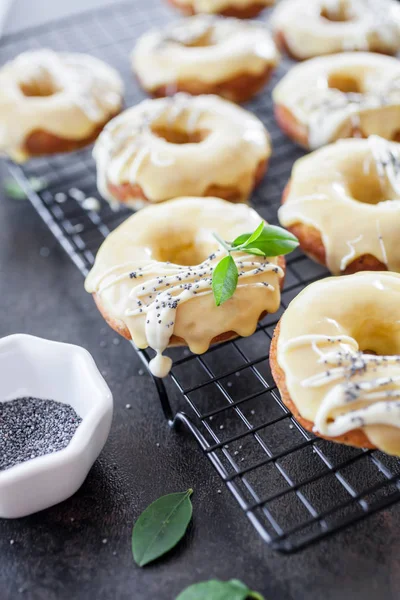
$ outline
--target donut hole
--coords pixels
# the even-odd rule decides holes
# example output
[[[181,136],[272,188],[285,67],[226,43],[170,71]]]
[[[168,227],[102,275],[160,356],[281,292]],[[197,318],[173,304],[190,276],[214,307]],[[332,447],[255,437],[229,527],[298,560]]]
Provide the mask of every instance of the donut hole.
[[[321,18],[331,22],[346,22],[354,20],[354,16],[349,9],[349,7],[346,2],[342,2],[338,1],[335,6],[326,6],[326,5],[321,8],[320,14]]]
[[[332,73],[329,75],[327,83],[329,88],[338,90],[344,93],[364,93],[359,80],[353,76],[342,72],[337,73]]]
[[[173,239],[170,239],[164,242],[160,240],[157,244],[157,248],[153,253],[153,258],[161,262],[170,262],[176,264],[187,266],[191,266],[201,264],[215,250],[215,246],[205,243],[197,242],[193,239],[185,239],[179,240],[179,235],[175,235]]]
[[[177,40],[180,44],[186,47],[191,48],[208,47],[216,45],[216,43],[211,30],[209,30],[200,35],[196,37],[189,38],[185,40]]]
[[[56,86],[55,86],[54,82],[48,78],[44,78],[46,79],[25,81],[19,83],[19,87],[23,95],[27,97],[48,97],[56,94],[61,90]]]
[[[390,355],[400,355],[400,350],[399,337],[394,330],[393,323],[377,321],[372,318],[367,321],[361,323],[357,331],[354,332],[354,336],[358,343],[360,350],[366,354],[381,356]]]
[[[158,137],[163,139],[171,144],[178,144],[176,145],[187,144],[200,143],[209,135],[209,131],[205,130],[201,130],[189,131],[175,127],[153,126],[151,127],[152,133]]]
[[[376,205],[380,203],[392,199],[393,191],[386,189],[386,187],[378,176],[370,175],[364,175],[358,172],[358,176],[348,180],[347,187],[349,196],[358,202],[372,205]]]

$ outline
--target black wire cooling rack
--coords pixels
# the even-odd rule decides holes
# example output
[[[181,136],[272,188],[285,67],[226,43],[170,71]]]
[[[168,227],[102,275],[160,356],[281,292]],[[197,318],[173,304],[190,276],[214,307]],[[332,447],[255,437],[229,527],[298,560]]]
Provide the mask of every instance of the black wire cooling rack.
[[[382,453],[349,448],[314,438],[297,423],[282,403],[271,375],[268,358],[272,333],[282,311],[304,286],[328,273],[297,251],[288,257],[286,282],[280,312],[261,321],[254,335],[215,346],[202,356],[194,356],[184,349],[173,349],[174,367],[167,381],[154,380],[165,415],[170,424],[183,423],[192,434],[262,538],[277,551],[293,552],[340,529],[392,504],[400,499],[400,462]],[[130,214],[126,209],[114,213],[103,200],[99,212],[85,210],[87,196],[100,199],[96,189],[94,164],[89,149],[77,153],[32,161],[24,168],[9,163],[10,170],[25,190],[33,206],[84,276],[92,266],[97,249],[107,234]],[[126,80],[126,106],[138,103],[143,97],[130,72],[129,55],[136,37],[150,27],[176,17],[160,0],[132,1],[4,38],[0,48],[1,64],[22,51],[41,47],[90,53],[114,65]],[[252,199],[254,206],[269,222],[276,222],[276,211],[293,163],[302,153],[281,134],[273,120],[270,90],[290,64],[284,61],[270,86],[248,108],[259,116],[271,133],[274,151],[267,177]],[[32,176],[46,179],[46,189],[38,193],[32,189],[29,180]],[[139,351],[146,366],[150,357],[147,351]]]

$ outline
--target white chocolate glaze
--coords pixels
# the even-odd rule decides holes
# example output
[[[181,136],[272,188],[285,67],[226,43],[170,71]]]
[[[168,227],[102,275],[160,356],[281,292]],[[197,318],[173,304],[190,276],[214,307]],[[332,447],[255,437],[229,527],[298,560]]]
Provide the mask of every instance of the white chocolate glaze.
[[[27,158],[24,148],[24,143],[29,134],[37,130],[42,130],[65,139],[80,140],[90,136],[96,128],[118,112],[122,104],[123,83],[116,71],[98,59],[84,54],[56,53],[47,49],[25,52],[4,65],[0,71],[0,151],[20,162]],[[23,88],[31,88],[43,95],[24,95]]]
[[[183,8],[191,8],[194,13],[206,13],[213,14],[222,12],[229,8],[240,9],[244,9],[254,4],[257,4],[263,6],[270,6],[274,4],[274,0],[174,0],[174,4]]]
[[[361,428],[372,443],[382,450],[400,456],[400,274],[387,272],[366,272],[339,278],[329,278],[310,285],[293,300],[281,319],[277,350],[278,363],[285,373],[285,382],[291,398],[303,418],[315,423],[316,432],[328,437],[334,437]]]
[[[261,121],[245,110],[214,95],[203,95],[194,97],[184,94],[178,94],[173,97],[145,101],[125,111],[108,123],[96,142],[94,152],[97,168],[97,185],[102,196],[113,204],[116,200],[109,187],[109,183],[117,186],[126,183],[139,185],[150,202],[159,202],[179,196],[190,195],[203,196],[212,185],[232,187],[238,190],[242,201],[246,201],[254,185],[254,177],[259,163],[267,159],[271,153],[269,137]],[[155,129],[184,132],[188,135],[204,131],[204,139],[197,143],[174,144],[154,133]]]
[[[279,57],[276,47],[265,25],[259,22],[207,15],[196,15],[163,27],[154,29],[143,35],[139,40],[132,55],[133,67],[145,89],[152,91],[161,86],[168,85],[172,88],[183,81],[194,81],[209,84],[224,82],[243,74],[259,75],[269,66],[275,66]]]
[[[353,50],[372,50],[395,54],[400,48],[400,5],[394,0],[283,0],[274,11],[271,23],[275,33],[283,33],[286,44],[294,56],[301,59],[305,59],[320,55]],[[325,18],[324,13],[330,18]]]
[[[400,272],[400,144],[387,141],[377,136],[371,136],[368,140],[360,139],[342,140],[306,156],[295,163],[290,182],[290,190],[285,202],[278,211],[280,223],[287,228],[299,222],[313,227],[320,232],[325,249],[328,268],[337,275],[354,260],[363,255],[371,255],[387,266],[389,270]]]
[[[296,66],[278,83],[273,92],[273,98],[275,105],[284,107],[292,113],[297,121],[307,127],[309,147],[314,149],[329,143],[339,138],[351,137],[353,126],[361,131],[364,137],[375,134],[392,140],[400,130],[400,63],[396,58],[370,53],[360,52],[313,58]],[[357,91],[346,92],[336,89],[333,85],[340,85]]]
[[[206,203],[203,198],[182,198],[146,208],[132,216],[107,237],[98,253],[95,264],[86,281],[85,288],[90,293],[95,293],[106,313],[118,322],[122,322],[129,331],[133,341],[139,348],[152,347],[157,353],[150,366],[154,376],[166,376],[171,368],[171,360],[163,355],[173,333],[196,354],[205,352],[214,338],[232,330],[242,336],[250,336],[255,330],[258,319],[264,311],[275,312],[281,303],[279,282],[283,274],[276,257],[271,259],[239,253],[233,255],[239,271],[238,285],[232,298],[220,306],[216,306],[211,287],[213,269],[225,253],[214,237],[213,233],[230,242],[240,234],[253,231],[262,220],[254,210],[243,204],[234,204],[215,198],[209,198]]]

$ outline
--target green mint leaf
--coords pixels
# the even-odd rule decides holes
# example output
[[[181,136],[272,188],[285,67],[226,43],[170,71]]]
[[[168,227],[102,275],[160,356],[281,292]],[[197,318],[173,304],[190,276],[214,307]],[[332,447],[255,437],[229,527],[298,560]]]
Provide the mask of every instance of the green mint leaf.
[[[262,233],[265,226],[265,224],[263,220],[252,234],[245,234],[236,238],[232,244],[233,247],[240,245],[250,246],[254,244],[252,243],[257,240]],[[240,240],[240,243],[238,243],[238,240]]]
[[[217,306],[219,306],[233,296],[236,289],[238,280],[238,272],[237,267],[231,255],[227,255],[218,263],[213,272],[212,283],[212,288],[215,300]]]
[[[181,539],[186,531],[192,516],[192,504],[190,498],[194,490],[190,490],[180,493],[175,493],[163,496],[151,504],[140,516],[134,526],[132,536],[132,551],[135,562],[141,567],[153,561],[171,550]]]
[[[253,592],[244,584],[237,580],[231,580],[226,582],[217,580],[210,580],[210,581],[198,583],[190,586],[187,589],[180,593],[176,600],[246,600],[246,598],[254,598],[257,600],[264,600],[262,596]]]
[[[263,230],[258,234],[257,238],[250,243],[250,239],[249,234],[244,234],[236,239],[232,245],[235,246],[235,250],[242,250],[242,251],[255,254],[254,249],[259,250],[262,255],[267,256],[275,256],[287,254],[293,251],[298,246],[299,242],[295,236],[283,228],[276,226],[264,224]]]
[[[19,200],[23,200],[27,198],[26,192],[15,179],[11,177],[7,177],[4,182],[3,189],[6,195],[10,198]],[[29,184],[31,188],[35,191],[40,191],[46,187],[47,183],[45,179],[33,177],[29,179]]]
[[[245,245],[248,239],[250,238],[251,234],[249,233],[244,233],[237,237],[232,243],[232,249],[233,247],[236,251],[238,248],[236,247]]]
[[[257,248],[247,248],[246,246],[245,252],[248,254],[252,254],[261,256],[265,256],[265,253],[261,250]]]

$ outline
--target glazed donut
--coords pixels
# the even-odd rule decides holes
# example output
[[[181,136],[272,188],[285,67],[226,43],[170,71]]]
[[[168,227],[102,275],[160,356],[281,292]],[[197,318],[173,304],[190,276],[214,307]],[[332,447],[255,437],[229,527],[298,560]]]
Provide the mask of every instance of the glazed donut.
[[[178,94],[173,97],[145,101],[121,114],[110,122],[99,137],[94,148],[94,155],[97,167],[97,183],[100,194],[112,204],[123,203],[138,209],[147,203],[158,202],[184,195],[215,196],[234,202],[246,201],[254,186],[263,177],[271,151],[269,137],[263,125],[257,118],[238,106],[212,95],[192,97],[185,94]]]
[[[255,17],[267,7],[272,6],[275,0],[168,0],[172,5],[180,10],[186,16],[199,13],[218,14],[228,17],[233,17],[246,19]]]
[[[343,53],[330,56],[314,58],[295,66],[278,84],[273,91],[276,118],[280,126],[287,135],[304,147],[314,149],[341,138],[356,137],[367,137],[371,135],[378,135],[390,140],[398,140],[400,130],[400,63],[396,58],[370,53]]]
[[[279,56],[272,38],[264,25],[258,22],[244,22],[237,19],[206,15],[197,15],[168,26],[151,30],[139,39],[132,56],[133,68],[143,88],[152,95],[158,97],[172,95],[179,90],[193,95],[204,94],[217,94],[235,102],[245,102],[258,92],[266,83],[278,61]]]
[[[123,83],[116,71],[98,59],[82,54],[56,53],[47,49],[43,49],[24,53],[0,68],[0,151],[20,163],[31,157],[76,150],[94,141],[106,123],[121,110],[122,103]]]
[[[212,294],[211,281],[214,268],[225,253],[214,237],[213,232],[229,242],[241,234],[255,229],[262,219],[252,208],[242,204],[234,205],[217,198],[211,198],[206,202],[201,198],[180,198],[149,207],[133,215],[106,238],[98,253],[95,264],[85,283],[86,290],[93,295],[100,311],[111,327],[128,339],[132,339],[139,348],[153,347],[157,354],[150,364],[153,375],[162,377],[168,374],[172,363],[170,359],[161,355],[168,346],[186,345],[196,354],[204,353],[210,345],[237,336],[249,336],[254,332],[260,315],[276,311],[280,304],[280,284],[283,280],[285,263],[282,257],[267,258],[239,253],[233,257],[240,268],[238,287],[231,299],[217,307]]]
[[[358,50],[395,54],[400,50],[400,6],[396,0],[283,0],[273,13],[271,23],[278,45],[290,55],[295,58],[301,60],[321,55],[345,51]]]
[[[366,140],[360,139],[342,140],[306,156],[295,163],[279,212],[280,223],[297,236],[303,250],[313,258],[325,265],[335,274],[347,274],[362,270],[387,270],[400,272],[400,144],[387,141],[377,136],[372,136]]]
[[[321,437],[357,447],[375,448],[400,456],[400,302],[400,274],[387,272],[365,272],[343,277],[328,278],[309,285],[291,302],[275,330],[270,356],[273,377],[280,391],[283,401],[303,427]]]

